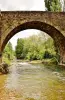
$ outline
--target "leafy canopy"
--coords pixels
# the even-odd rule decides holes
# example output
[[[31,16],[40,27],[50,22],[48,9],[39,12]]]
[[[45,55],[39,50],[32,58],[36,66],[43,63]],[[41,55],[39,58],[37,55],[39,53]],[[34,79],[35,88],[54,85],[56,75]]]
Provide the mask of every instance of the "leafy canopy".
[[[61,4],[60,0],[45,0],[45,4],[47,11],[51,11],[58,12],[62,10],[61,5]]]

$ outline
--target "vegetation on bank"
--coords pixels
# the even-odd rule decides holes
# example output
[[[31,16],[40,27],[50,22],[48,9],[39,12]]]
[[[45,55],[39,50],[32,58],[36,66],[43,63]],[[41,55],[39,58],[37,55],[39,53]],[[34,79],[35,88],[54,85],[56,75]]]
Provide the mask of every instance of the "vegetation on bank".
[[[15,51],[13,51],[12,45],[9,41],[5,48],[3,52],[3,62],[7,63],[9,66],[11,62],[14,58],[14,54],[15,55],[17,59],[30,62],[30,63],[34,62],[35,63],[42,63],[46,64],[44,63],[51,64],[57,64],[58,62],[58,56],[55,50],[54,42],[52,38],[47,36],[47,39],[41,34],[37,35],[34,35],[27,38],[22,39],[24,38],[19,38],[17,41],[17,45],[15,49]]]
[[[34,35],[28,38],[23,38],[25,39],[19,38],[17,41],[17,45],[15,51],[17,60],[18,59],[23,59],[31,61],[34,60],[44,60],[44,61],[48,59],[50,59],[47,61],[52,62],[57,64],[58,63],[57,59],[56,50],[55,52],[54,42],[52,38],[50,36],[48,39],[44,39],[42,35],[43,34],[38,34],[40,35]]]
[[[14,53],[11,42],[8,42],[8,43],[5,48],[3,52],[3,59],[2,59],[5,64],[6,62],[9,66],[14,57]]]
[[[12,45],[9,41],[5,48],[3,52],[2,63],[0,65],[0,74],[8,74],[9,73],[9,69],[8,68],[11,63],[12,59],[13,61],[14,56],[14,52],[12,48]]]

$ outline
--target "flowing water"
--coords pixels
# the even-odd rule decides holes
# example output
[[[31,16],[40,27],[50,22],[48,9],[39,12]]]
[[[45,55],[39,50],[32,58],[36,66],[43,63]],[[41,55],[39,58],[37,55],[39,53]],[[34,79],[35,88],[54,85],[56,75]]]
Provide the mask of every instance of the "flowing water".
[[[19,62],[14,62],[9,69],[10,70],[10,74],[6,75],[0,75],[0,100],[65,100],[65,75],[64,77],[65,73],[63,76],[60,72],[50,70],[50,69],[45,68],[45,66],[41,64],[34,64],[34,65],[26,63],[27,62],[23,63]]]

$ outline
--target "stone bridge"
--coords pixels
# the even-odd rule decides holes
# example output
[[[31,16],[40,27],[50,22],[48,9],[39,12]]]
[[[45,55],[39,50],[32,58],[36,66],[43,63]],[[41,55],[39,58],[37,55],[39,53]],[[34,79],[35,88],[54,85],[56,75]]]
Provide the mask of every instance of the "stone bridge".
[[[55,46],[57,51],[59,51],[60,58],[60,62],[62,63],[65,62],[65,13],[63,12],[51,12],[35,11],[2,11],[0,14],[0,64],[2,61],[2,53],[5,47],[5,46],[11,37],[13,37],[16,33],[26,29],[37,29],[45,32],[53,38]]]

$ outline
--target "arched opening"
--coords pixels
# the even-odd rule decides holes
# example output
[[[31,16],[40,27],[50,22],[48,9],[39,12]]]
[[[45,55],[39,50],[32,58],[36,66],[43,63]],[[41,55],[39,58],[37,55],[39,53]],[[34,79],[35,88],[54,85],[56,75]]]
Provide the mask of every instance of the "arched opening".
[[[54,27],[48,24],[42,22],[39,22],[39,21],[26,22],[26,23],[22,24],[14,28],[13,30],[10,31],[10,33],[9,32],[5,39],[4,40],[1,48],[3,50],[5,46],[11,37],[12,38],[15,34],[23,30],[26,30],[26,29],[37,29],[40,30],[46,33],[52,37],[54,41],[56,41],[56,38],[58,43],[58,39],[60,39],[61,36],[61,39],[63,39],[63,35],[55,28]],[[59,38],[58,38],[59,37]]]
[[[52,72],[48,72],[50,73],[47,72],[47,76],[46,75],[44,69],[45,69],[43,65],[43,68],[41,65],[40,68],[37,64],[37,66],[30,66],[31,64],[24,63],[22,64],[23,63],[18,63],[18,66],[16,62],[12,68],[12,72],[9,76],[12,76],[10,77],[9,77],[9,81],[7,81],[8,83],[6,86],[6,87],[14,90],[15,88],[17,91],[17,97],[18,95],[18,90],[16,89],[21,89],[20,94],[22,90],[24,90],[26,94],[28,89],[30,94],[33,87],[33,91],[34,95],[33,94],[34,98],[36,93],[36,97],[37,95],[36,91],[40,91],[39,86],[43,86],[41,87],[43,91],[39,93],[41,93],[41,97],[43,92],[44,95],[42,96],[46,95],[45,96],[49,94],[44,94],[44,92],[47,93],[52,89],[49,90],[47,86],[47,84],[51,84],[50,81],[51,77],[54,77],[54,78],[51,79],[54,80],[55,78],[54,73],[52,75]],[[62,41],[63,37],[60,32],[53,27],[48,26],[44,27],[43,28],[41,23],[38,27],[34,26],[36,25],[32,23],[33,26],[31,27],[32,26],[27,26],[27,25],[31,25],[31,23],[29,24],[28,23],[23,26],[22,25],[17,27],[8,34],[8,35],[5,39],[2,46],[2,50],[3,50],[9,39],[13,36],[18,32],[22,30],[29,29],[35,29],[33,28],[38,29],[44,31],[51,36],[54,40],[56,44],[56,45],[60,47],[61,39]],[[48,90],[48,92],[44,91],[45,83],[46,85],[45,91],[46,90]],[[49,82],[47,81],[48,79],[47,77],[49,77],[50,74],[50,77]],[[55,91],[54,89],[53,93],[54,91],[53,96],[55,92]],[[64,90],[64,85],[62,89]],[[53,85],[54,85],[54,81],[53,80]],[[31,78],[32,80],[31,82],[30,80]],[[40,79],[41,81],[41,82],[39,81]],[[44,84],[42,83],[43,81],[44,83]],[[51,93],[52,95],[52,90]],[[25,96],[24,93],[23,95]],[[42,67],[42,71],[41,69]],[[38,70],[38,74],[37,72]],[[57,78],[55,79],[57,80]],[[29,80],[27,80],[28,78]],[[57,83],[57,81],[55,82]],[[19,83],[20,81],[20,85]],[[31,99],[33,99],[32,97]],[[9,87],[10,86],[12,87]],[[54,87],[55,89],[55,86]],[[48,97],[49,99],[49,96]]]
[[[58,30],[54,27],[48,24],[38,21],[32,21],[30,22],[25,22],[25,23],[20,25],[16,27],[8,33],[8,34],[4,40],[1,47],[1,51],[3,51],[5,47],[5,46],[9,40],[10,38],[11,40],[11,36],[12,37],[17,33],[23,30],[30,29],[37,29],[42,31],[46,33],[53,38],[56,48],[59,50],[60,54],[61,55],[62,55],[61,52],[63,53],[61,49],[61,45],[63,44],[64,46],[63,42],[65,38],[64,37],[60,32],[59,30]],[[62,58],[61,59],[62,61]]]

